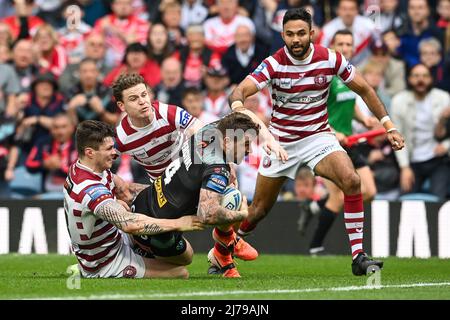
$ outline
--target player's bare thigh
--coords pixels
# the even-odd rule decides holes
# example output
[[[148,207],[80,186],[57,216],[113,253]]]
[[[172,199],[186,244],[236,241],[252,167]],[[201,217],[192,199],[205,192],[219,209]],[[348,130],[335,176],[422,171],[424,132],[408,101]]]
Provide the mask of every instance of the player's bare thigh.
[[[329,154],[325,157],[315,166],[314,170],[316,174],[332,181],[346,194],[355,194],[360,192],[360,179],[349,157],[346,152],[336,151]]]
[[[145,265],[146,270],[145,271],[144,278],[182,278],[186,279],[189,277],[189,273],[185,266],[175,265],[168,262],[157,259],[143,258]]]
[[[277,199],[280,190],[282,186],[286,179],[286,177],[265,177],[258,173],[256,184],[255,193],[251,205],[249,209],[249,214],[248,218],[251,222],[255,219],[261,218],[267,214],[273,206]]]

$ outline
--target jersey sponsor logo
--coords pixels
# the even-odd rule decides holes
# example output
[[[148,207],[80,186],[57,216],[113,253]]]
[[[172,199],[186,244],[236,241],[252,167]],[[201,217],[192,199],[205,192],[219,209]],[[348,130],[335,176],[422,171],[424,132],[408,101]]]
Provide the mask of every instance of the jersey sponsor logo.
[[[183,110],[181,110],[180,113],[180,124],[182,128],[186,128],[186,127],[190,121],[192,117],[187,111]]]
[[[137,269],[133,266],[129,265],[123,270],[123,277],[126,278],[133,278],[135,277],[137,273]]]
[[[259,75],[266,67],[267,69],[267,64],[264,62],[262,62],[255,70],[253,73],[255,75]]]
[[[350,74],[352,72],[353,68],[352,64],[348,63],[346,67],[347,70]]]
[[[291,89],[292,85],[292,79],[290,78],[280,78],[280,88],[285,89]]]
[[[148,156],[144,148],[140,148],[142,149],[139,149],[135,151],[133,151],[133,155],[137,158],[141,159],[143,158],[147,158]]]
[[[187,141],[183,144],[182,149],[183,161],[187,170],[189,170],[189,169],[192,164],[192,160],[191,156],[190,147],[189,143]]]
[[[269,156],[265,156],[263,160],[263,168],[267,168],[271,166],[272,162],[271,164],[271,160]]]
[[[112,197],[110,190],[108,190],[105,186],[101,185],[95,185],[86,189],[86,193],[93,201],[100,200],[104,199],[108,197]]]
[[[210,189],[219,193],[222,194],[224,193],[227,185],[228,179],[225,177],[221,175],[212,174],[206,185],[206,187],[210,188]]]
[[[167,202],[167,200],[164,194],[163,194],[161,177],[158,177],[155,182],[154,184],[156,193],[157,195],[157,201],[160,208],[162,208]]]
[[[321,74],[319,75],[317,75],[314,79],[315,84],[320,85],[322,85],[326,83],[326,76]]]

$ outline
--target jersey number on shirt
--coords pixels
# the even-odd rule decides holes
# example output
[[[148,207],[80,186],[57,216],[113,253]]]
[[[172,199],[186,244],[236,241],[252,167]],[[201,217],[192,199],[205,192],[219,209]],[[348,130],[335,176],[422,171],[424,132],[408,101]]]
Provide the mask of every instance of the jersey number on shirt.
[[[164,179],[164,184],[166,185],[170,183],[174,174],[178,171],[181,166],[181,162],[180,159],[177,159],[168,166],[165,172],[166,175]]]

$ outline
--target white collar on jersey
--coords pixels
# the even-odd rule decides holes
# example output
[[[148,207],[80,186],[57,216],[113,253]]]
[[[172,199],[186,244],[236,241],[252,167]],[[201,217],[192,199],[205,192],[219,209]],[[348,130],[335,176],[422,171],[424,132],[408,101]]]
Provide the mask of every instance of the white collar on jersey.
[[[86,171],[90,172],[102,178],[103,178],[104,174],[105,176],[106,170],[101,173],[98,173],[94,171],[90,168],[85,165],[81,164],[80,159],[78,159],[76,163],[76,167],[77,166],[82,169]]]
[[[285,52],[287,56],[293,64],[297,65],[301,65],[308,64],[311,62],[314,52],[315,49],[313,44],[311,42],[310,44],[311,51],[310,54],[305,59],[301,60],[299,60],[291,56],[286,46],[283,47]]]

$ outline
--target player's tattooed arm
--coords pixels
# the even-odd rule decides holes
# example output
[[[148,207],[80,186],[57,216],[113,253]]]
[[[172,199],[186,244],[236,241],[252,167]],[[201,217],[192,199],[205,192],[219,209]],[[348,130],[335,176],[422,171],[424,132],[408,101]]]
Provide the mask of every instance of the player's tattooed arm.
[[[230,210],[221,206],[222,195],[216,192],[205,189],[201,189],[200,194],[197,215],[201,220],[204,223],[208,225],[219,225],[228,224],[236,222],[241,221],[247,217],[248,213],[246,204],[238,211]]]
[[[128,211],[121,205],[115,201],[107,201],[106,203],[100,204],[95,213],[97,217],[109,222],[125,232],[135,235],[154,235],[171,231],[191,231],[202,230],[204,227],[199,218],[195,216],[184,216],[178,219],[158,219],[147,216],[143,214],[135,213]]]
[[[123,179],[116,175],[114,175],[115,192],[116,198],[123,201],[130,206],[139,193],[143,190],[149,186],[149,185],[142,184],[136,183],[129,183],[124,181]]]

